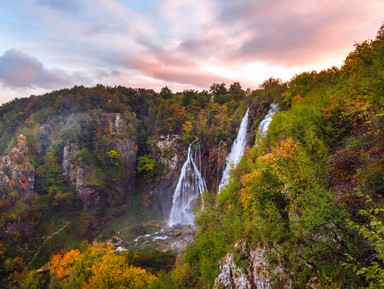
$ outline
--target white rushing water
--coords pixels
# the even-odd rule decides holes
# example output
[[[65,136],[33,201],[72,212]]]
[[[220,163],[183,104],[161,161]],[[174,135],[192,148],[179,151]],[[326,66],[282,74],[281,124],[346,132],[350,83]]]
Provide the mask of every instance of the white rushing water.
[[[192,142],[188,148],[187,158],[181,170],[177,186],[175,190],[173,199],[171,212],[168,224],[170,227],[177,224],[186,225],[194,225],[194,215],[192,210],[196,207],[196,201],[203,193],[206,189],[206,185],[196,164],[193,157],[192,146],[194,142]],[[203,199],[202,201],[202,209],[203,207]]]
[[[236,139],[232,146],[231,151],[226,160],[226,166],[224,170],[223,175],[219,187],[218,193],[227,185],[229,177],[229,173],[232,167],[236,166],[239,162],[243,154],[246,143],[248,120],[248,113],[249,109],[248,109],[241,123],[239,131]],[[272,120],[273,115],[275,114],[278,108],[277,105],[272,103],[266,116],[260,123],[258,130],[258,138],[264,137]]]
[[[229,177],[229,173],[232,167],[237,165],[239,162],[244,152],[244,150],[246,143],[248,120],[249,108],[248,108],[245,115],[242,120],[241,123],[239,131],[236,139],[232,145],[230,153],[227,157],[226,160],[226,164],[221,181],[219,185],[219,188],[218,193],[227,185]]]
[[[267,132],[269,126],[272,120],[273,115],[275,114],[278,109],[277,105],[273,103],[272,103],[267,114],[264,119],[260,122],[258,130],[258,137],[260,138],[264,137]]]

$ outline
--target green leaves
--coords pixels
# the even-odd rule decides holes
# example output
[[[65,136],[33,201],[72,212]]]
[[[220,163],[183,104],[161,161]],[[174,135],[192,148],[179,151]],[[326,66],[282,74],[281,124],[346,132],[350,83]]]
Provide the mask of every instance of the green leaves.
[[[156,162],[152,156],[148,154],[143,156],[138,157],[137,170],[139,172],[150,172],[154,170],[155,168]]]
[[[359,224],[348,219],[348,225],[357,230],[364,239],[368,240],[374,251],[374,253],[371,257],[368,262],[362,263],[350,256],[348,261],[344,265],[349,268],[352,268],[355,273],[359,276],[363,276],[369,283],[368,288],[384,288],[384,209],[380,208],[376,208],[372,209],[361,209],[358,214],[368,221],[363,225]],[[368,197],[367,202],[372,202]]]

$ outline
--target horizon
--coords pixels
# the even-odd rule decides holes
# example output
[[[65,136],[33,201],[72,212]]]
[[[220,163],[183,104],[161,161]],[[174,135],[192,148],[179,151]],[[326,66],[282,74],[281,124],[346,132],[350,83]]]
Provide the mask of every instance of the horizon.
[[[16,98],[22,98],[80,85],[90,87],[100,84],[107,86],[121,86],[153,89],[157,91],[166,86],[175,91],[208,89],[214,83],[227,83],[239,82],[243,88],[257,89],[264,80],[273,77],[287,81],[297,74],[307,71],[319,71],[333,66],[340,67],[355,43],[374,38],[383,21],[381,14],[384,8],[384,2],[379,0],[326,1],[280,0],[272,3],[266,0],[239,0],[228,3],[223,0],[189,0],[182,3],[175,0],[150,1],[128,0],[65,1],[53,0],[16,0],[4,2],[0,12],[2,41],[0,45],[0,105]]]

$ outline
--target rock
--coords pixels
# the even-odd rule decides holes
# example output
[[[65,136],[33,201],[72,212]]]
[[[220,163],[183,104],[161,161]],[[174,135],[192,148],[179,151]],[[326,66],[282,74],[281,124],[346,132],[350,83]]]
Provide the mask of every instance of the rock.
[[[77,181],[76,180],[77,170],[75,164],[75,156],[78,156],[80,152],[77,144],[71,143],[69,144],[64,146],[63,151],[63,155],[62,166],[63,174],[69,176],[70,180],[73,182]]]
[[[220,272],[218,276],[215,280],[214,287],[216,289],[244,289],[248,288],[263,289],[272,289],[271,278],[271,273],[282,276],[282,270],[280,266],[271,269],[265,257],[266,249],[263,247],[258,246],[255,250],[248,250],[245,241],[240,241],[235,246],[233,253],[229,253],[225,256],[224,260],[220,262]],[[284,280],[284,277],[279,279],[284,282],[284,289],[290,289],[291,286],[288,280]],[[242,267],[234,261],[239,259],[245,261]]]
[[[134,235],[139,236],[139,235],[143,235],[147,234],[147,232],[143,226],[136,226],[132,228],[131,231]]]
[[[160,139],[156,142],[156,146],[160,153],[159,159],[161,163],[171,171],[177,169],[179,162],[177,147],[178,142],[180,138],[180,135],[172,134],[170,134],[166,136],[161,136]]]
[[[119,245],[123,243],[123,239],[117,236],[113,236],[112,239],[112,243],[116,245]]]
[[[182,234],[181,230],[177,229],[173,229],[170,234],[172,237],[177,237],[182,235]]]
[[[127,250],[120,246],[118,246],[115,250],[114,252],[117,254],[118,254],[124,251],[128,251]]]

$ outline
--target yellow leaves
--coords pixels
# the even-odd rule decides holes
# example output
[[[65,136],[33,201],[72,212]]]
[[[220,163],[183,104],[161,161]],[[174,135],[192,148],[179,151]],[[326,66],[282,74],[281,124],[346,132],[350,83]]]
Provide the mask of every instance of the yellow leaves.
[[[4,266],[5,270],[9,272],[20,271],[23,269],[24,265],[24,260],[20,257],[18,256],[14,258],[9,258],[4,261]]]
[[[146,288],[157,278],[145,270],[131,265],[124,264],[124,258],[114,254],[108,254],[92,265],[92,275],[86,284],[84,284],[82,288],[92,289],[103,288]]]
[[[182,130],[186,133],[192,132],[191,131],[193,127],[192,123],[193,122],[187,121],[186,122],[182,124]]]
[[[15,221],[17,218],[17,214],[13,212],[12,211],[9,215],[9,220],[11,221]]]
[[[6,252],[6,245],[5,247],[4,243],[0,242],[0,259],[1,259],[5,256]]]
[[[244,189],[243,189],[241,190],[240,191],[240,200],[242,204],[244,209],[247,210],[248,210],[252,202],[252,197],[248,190]]]

